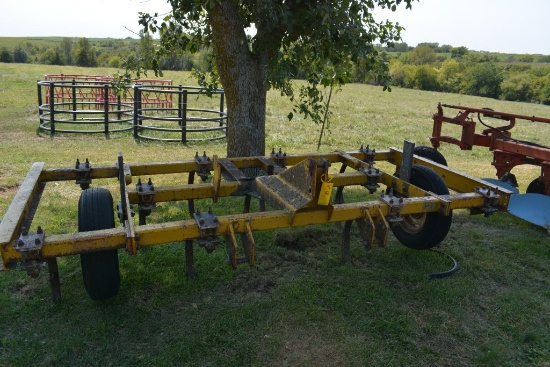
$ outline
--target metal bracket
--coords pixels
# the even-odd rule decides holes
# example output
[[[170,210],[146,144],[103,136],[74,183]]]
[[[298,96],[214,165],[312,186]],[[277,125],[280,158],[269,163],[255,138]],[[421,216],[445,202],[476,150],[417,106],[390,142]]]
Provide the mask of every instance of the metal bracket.
[[[414,153],[415,144],[405,140],[403,150],[402,161],[398,171],[398,177],[402,180],[409,183],[412,170]]]
[[[76,174],[76,179],[75,183],[80,185],[82,190],[88,189],[92,181],[91,176],[92,167],[87,157],[85,161],[86,162],[82,163],[77,158],[75,168],[74,170]]]
[[[390,193],[390,194],[381,195],[380,200],[389,206],[388,212],[387,221],[392,224],[400,222],[404,219],[400,214],[401,211],[404,206],[404,199],[395,196]]]
[[[496,190],[494,191],[489,188],[485,187],[476,187],[475,190],[477,193],[485,197],[485,202],[484,206],[478,208],[482,212],[487,216],[488,216],[495,212],[499,212],[498,203],[500,196]]]
[[[234,270],[239,264],[248,263],[252,267],[255,262],[255,251],[256,245],[252,234],[252,230],[248,220],[245,224],[245,233],[241,233],[241,237],[245,253],[245,257],[238,258],[239,253],[238,244],[235,233],[237,222],[228,224],[228,233],[226,233],[225,238],[227,247],[228,259],[229,264]]]
[[[368,144],[366,148],[365,149],[363,145],[362,144],[359,150],[361,153],[365,154],[365,159],[362,161],[364,162],[371,166],[375,164],[375,161],[374,161],[376,153],[375,149],[370,149]]]
[[[219,220],[216,215],[214,215],[210,207],[207,213],[201,213],[198,209],[193,215],[199,228],[201,237],[198,240],[200,247],[204,247],[209,254],[215,250],[216,245],[220,243],[220,239],[217,235],[217,230],[220,226]]]
[[[139,197],[139,212],[148,210],[149,211],[156,208],[155,195],[155,189],[151,179],[149,178],[148,182],[145,184],[142,183],[141,179],[138,179],[138,183],[137,183],[136,187]]]
[[[44,244],[45,234],[41,227],[39,226],[36,233],[29,232],[26,230],[23,231],[16,243],[15,249],[22,254],[20,269],[26,271],[28,275],[34,278],[38,276],[41,268],[45,265],[45,263],[40,254],[42,248]]]
[[[389,230],[389,225],[384,216],[379,206],[377,209],[378,213],[374,221],[376,229],[375,236],[375,240],[379,247],[385,247],[387,242],[387,238]]]
[[[197,171],[197,175],[203,180],[201,181],[206,181],[210,175],[210,173],[212,169],[212,161],[206,154],[206,152],[203,153],[203,156],[199,156],[198,152],[196,152],[196,154],[194,158],[196,163],[199,165],[199,169]]]
[[[275,159],[275,163],[279,166],[283,168],[286,168],[286,163],[287,157],[286,153],[282,152],[282,151],[281,147],[278,152],[275,152],[274,148],[273,148],[271,153],[271,157]]]
[[[356,220],[359,230],[359,232],[364,242],[365,249],[373,249],[376,238],[376,227],[372,217],[369,212],[365,207],[362,211],[364,217]]]
[[[368,189],[371,194],[373,194],[380,186],[378,185],[379,179],[381,175],[381,171],[379,169],[370,167],[363,170],[367,177],[367,182],[363,186]]]
[[[148,182],[145,184],[142,183],[141,179],[138,179],[138,182],[136,186],[136,190],[138,194],[139,198],[138,208],[139,220],[139,224],[142,225],[146,224],[146,217],[150,215],[152,210],[156,208],[155,195],[155,189],[151,179],[149,178]]]

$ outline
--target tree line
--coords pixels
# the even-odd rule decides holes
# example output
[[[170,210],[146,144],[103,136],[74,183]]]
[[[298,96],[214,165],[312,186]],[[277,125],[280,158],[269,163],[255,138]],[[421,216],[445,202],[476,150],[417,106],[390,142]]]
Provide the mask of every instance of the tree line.
[[[509,55],[503,60],[495,54],[469,51],[466,47],[456,47],[446,46],[442,48],[436,43],[423,43],[414,48],[407,48],[405,44],[400,44],[397,52],[391,49],[380,50],[387,57],[391,78],[391,85],[422,90],[465,94],[514,101],[540,103],[550,105],[550,56],[516,55]]]
[[[405,43],[396,43],[390,47],[378,47],[379,57],[385,58],[391,77],[391,85],[406,88],[473,95],[513,101],[540,103],[550,105],[550,55],[508,55],[503,59],[495,54],[467,50],[466,46],[456,47],[434,43],[422,43],[413,48]],[[5,46],[0,48],[0,62],[9,63],[32,63],[52,65],[72,65],[86,67],[102,67],[123,68],[151,55],[155,46],[152,37],[147,34],[140,34],[140,39],[103,39],[93,42],[86,38],[74,39],[65,37],[55,46],[42,46],[29,40],[24,40],[11,50]],[[159,66],[164,70],[183,70],[187,71],[195,69],[209,71],[212,67],[211,53],[207,50],[191,53],[183,51],[162,56]],[[376,83],[369,73],[364,73],[361,65],[357,65],[350,73],[350,80],[361,83]],[[299,79],[304,72],[297,70],[295,75]]]
[[[0,47],[0,62],[9,63],[29,63],[51,65],[62,65],[88,67],[103,67],[122,68],[148,56],[154,48],[154,41],[150,35],[141,33],[139,39],[128,38],[124,39],[106,39],[92,40],[85,38],[74,39],[67,36],[52,46],[52,42],[35,42],[25,39],[16,46],[12,48],[5,46]],[[209,53],[205,51],[193,54],[183,51],[178,54],[174,53],[163,57],[160,64],[161,69],[168,70],[190,70],[194,68],[211,68]]]

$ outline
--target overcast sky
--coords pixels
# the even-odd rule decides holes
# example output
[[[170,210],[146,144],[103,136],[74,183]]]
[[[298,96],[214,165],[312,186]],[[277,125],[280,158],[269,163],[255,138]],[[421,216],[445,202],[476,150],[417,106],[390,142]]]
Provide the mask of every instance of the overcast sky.
[[[513,53],[550,54],[550,40],[548,35],[550,27],[550,0],[422,0],[414,3],[411,11],[402,7],[395,13],[377,10],[376,14],[379,19],[388,19],[398,22],[407,29],[403,34],[403,40],[413,47],[420,42],[436,42],[441,45],[464,46],[471,50]],[[138,11],[155,12],[166,12],[169,8],[166,0],[0,0],[0,36],[61,36],[99,38],[116,38],[137,37],[133,32],[139,32]]]

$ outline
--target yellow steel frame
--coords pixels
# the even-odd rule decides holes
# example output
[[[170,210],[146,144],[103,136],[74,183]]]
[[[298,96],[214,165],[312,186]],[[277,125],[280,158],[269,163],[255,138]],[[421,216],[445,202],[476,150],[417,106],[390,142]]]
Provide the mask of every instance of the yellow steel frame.
[[[59,257],[104,250],[125,248],[131,255],[145,247],[201,238],[200,228],[194,219],[155,224],[135,225],[130,214],[131,206],[140,203],[139,191],[128,187],[122,193],[128,212],[122,216],[124,226],[113,229],[45,236],[36,260],[45,261]],[[228,237],[235,251],[232,263],[236,263],[237,245],[235,234],[244,234],[252,245],[252,258],[248,261],[253,265],[255,246],[252,233],[256,231],[357,220],[362,220],[372,228],[381,223],[381,228],[388,227],[386,219],[394,208],[387,201],[380,199],[363,202],[317,205],[316,197],[320,187],[312,195],[312,202],[304,207],[292,209],[288,207],[270,211],[219,216],[218,235]],[[490,204],[502,211],[506,210],[511,192],[425,159],[415,156],[412,163],[429,166],[439,174],[453,193],[440,196],[425,191],[408,183],[389,173],[380,171],[379,183],[392,188],[402,199],[399,208],[400,215],[434,212],[449,214],[453,209],[470,208],[482,208]],[[44,163],[34,163],[0,224],[0,249],[2,270],[15,269],[26,253],[19,248],[22,234],[30,228],[32,217],[45,185],[50,182],[77,180],[77,173],[75,169],[44,168]],[[211,182],[192,184],[155,187],[154,197],[155,203],[210,198],[215,202],[219,198],[240,195],[243,184],[240,180],[222,179],[222,168],[235,167],[239,169],[256,168],[268,172],[285,172],[282,167],[277,166],[275,156],[265,157],[231,158],[220,160],[215,156],[208,170],[215,172]],[[286,155],[286,166],[294,167],[308,160],[317,166],[317,173],[310,177],[313,186],[330,164],[342,164],[355,170],[347,173],[333,173],[332,183],[337,187],[367,184],[366,169],[372,168],[363,149],[355,152],[344,152]],[[129,185],[134,177],[179,173],[194,174],[202,168],[196,160],[186,161],[125,164],[123,170],[125,184]],[[119,177],[120,171],[117,164],[112,166],[94,167],[88,172],[91,179]],[[391,147],[390,151],[377,151],[373,160],[389,162],[399,166],[403,158],[403,151]],[[489,188],[491,195],[479,191],[478,187]],[[373,229],[370,242],[374,242],[375,234]],[[384,243],[385,232],[379,236]]]

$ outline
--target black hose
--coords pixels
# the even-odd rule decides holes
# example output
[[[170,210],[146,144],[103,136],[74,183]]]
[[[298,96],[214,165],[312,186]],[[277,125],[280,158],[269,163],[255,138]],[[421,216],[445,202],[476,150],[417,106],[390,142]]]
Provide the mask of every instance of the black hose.
[[[455,259],[450,255],[449,254],[436,249],[431,249],[431,251],[436,252],[445,256],[452,260],[453,264],[453,267],[449,270],[441,272],[433,273],[425,275],[427,279],[439,279],[447,277],[451,275],[456,272],[459,268],[459,265],[456,259]]]
[[[525,145],[538,147],[546,149],[550,149],[549,147],[539,144],[532,142],[516,139],[509,137],[502,132],[502,131],[483,122],[481,118],[480,113],[478,113],[478,119],[481,124],[491,130],[495,133],[501,136],[504,140],[511,141],[518,143],[525,144]],[[490,109],[486,109],[490,111],[492,110]]]

